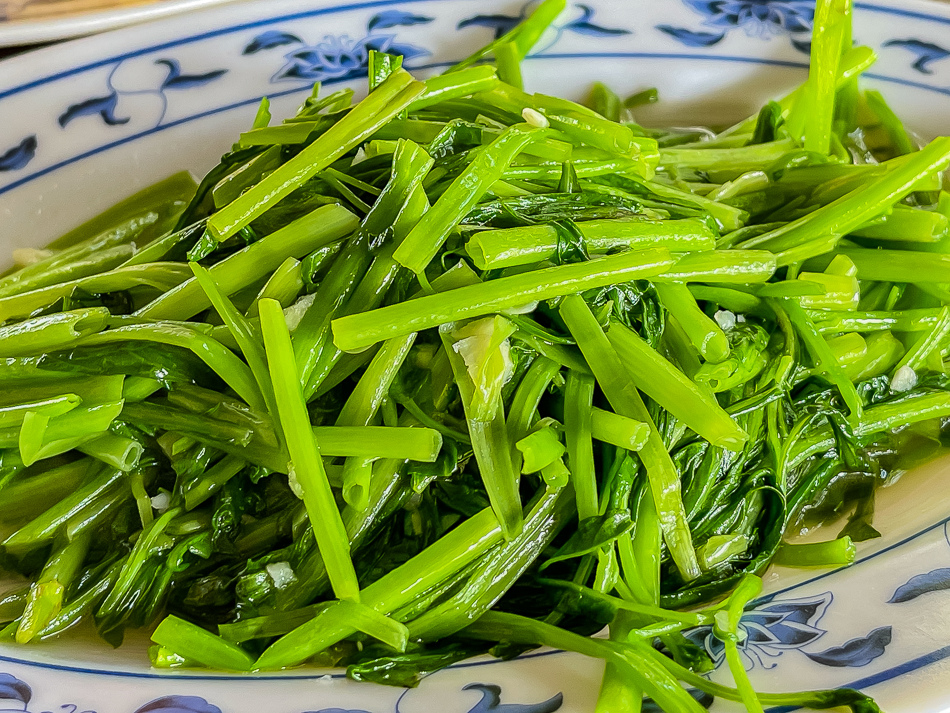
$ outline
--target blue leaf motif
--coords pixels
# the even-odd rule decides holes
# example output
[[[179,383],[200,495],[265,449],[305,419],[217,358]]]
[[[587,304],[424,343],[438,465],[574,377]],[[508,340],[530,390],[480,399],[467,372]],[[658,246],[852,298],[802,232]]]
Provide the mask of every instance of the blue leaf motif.
[[[501,704],[501,689],[498,685],[475,683],[464,686],[462,690],[475,690],[482,693],[482,699],[467,713],[553,713],[561,708],[563,701],[563,696],[559,693],[546,701],[534,705]]]
[[[168,75],[162,84],[161,89],[185,89],[192,88],[204,85],[226,74],[228,70],[222,69],[211,71],[203,74],[191,75],[182,74],[180,63],[176,60],[172,59],[160,59],[155,61],[156,64],[165,65],[168,69]]]
[[[32,135],[23,139],[18,145],[11,148],[4,153],[0,155],[0,172],[11,171],[24,168],[34,157],[38,144],[36,136]],[[5,691],[4,687],[11,684],[7,680],[18,681],[7,674],[0,674],[0,696]]]
[[[897,589],[888,603],[902,603],[913,600],[926,593],[950,589],[950,568],[939,568],[924,574],[918,575],[913,577]]]
[[[460,21],[457,26],[457,30],[472,26],[477,26],[489,28],[494,30],[494,35],[496,39],[502,36],[515,27],[521,21],[521,17],[516,17],[498,14],[491,15],[479,15]]]
[[[160,698],[152,701],[139,708],[135,713],[221,713],[221,709],[200,697],[172,695]]]
[[[721,0],[684,0],[684,4],[688,7],[701,14],[709,16],[713,16],[719,13],[718,9],[721,3]]]
[[[859,667],[864,666],[884,654],[887,646],[892,642],[892,628],[889,626],[876,629],[864,637],[851,640],[839,647],[834,647],[819,653],[802,652],[812,660],[820,664],[833,667]]]
[[[89,99],[70,106],[58,118],[58,122],[63,129],[74,119],[84,116],[99,115],[105,124],[111,126],[122,125],[130,122],[130,117],[118,118],[115,113],[119,97],[115,91],[106,96]]]
[[[708,47],[716,44],[722,40],[725,36],[725,32],[717,33],[692,31],[685,28],[674,27],[669,25],[658,25],[657,29],[669,35],[683,44],[687,46],[696,47]]]
[[[9,674],[3,673],[0,676],[0,700],[19,701],[25,705],[29,703],[32,697],[32,691],[29,685]],[[2,162],[2,157],[0,157],[0,162]]]
[[[399,43],[393,43],[389,45],[388,52],[391,54],[403,56],[405,60],[410,60],[419,57],[428,55],[431,53],[424,49],[411,44]]]
[[[810,55],[811,51],[811,43],[810,39],[797,39],[793,37],[791,39],[791,43],[795,49],[804,54]]]
[[[388,10],[377,14],[372,17],[368,24],[368,30],[383,29],[399,26],[411,26],[421,24],[426,24],[432,22],[433,18],[404,11],[396,10]]]
[[[304,42],[298,37],[288,32],[276,30],[270,30],[257,35],[244,49],[242,54],[249,55],[262,51],[293,44],[301,44]]]
[[[782,622],[793,622],[805,625],[816,626],[824,615],[828,607],[834,599],[830,591],[819,595],[801,598],[767,602],[754,608],[752,613],[763,613],[767,615],[782,615]]]
[[[358,42],[356,45],[362,53],[364,60],[368,60],[368,51],[372,49],[378,52],[385,52],[389,54],[395,35],[371,35]]]
[[[563,29],[571,31],[580,34],[590,36],[600,37],[624,35],[632,34],[630,30],[619,28],[609,28],[601,26],[591,22],[594,12],[591,7],[583,4],[577,4],[583,13],[581,17],[563,26]]]
[[[927,74],[933,74],[933,70],[928,66],[933,62],[938,61],[950,56],[950,50],[944,48],[935,44],[915,39],[903,39],[899,40],[895,39],[884,42],[881,46],[890,47],[894,46],[903,48],[908,50],[917,56],[917,59],[913,62],[912,67],[919,72]]]

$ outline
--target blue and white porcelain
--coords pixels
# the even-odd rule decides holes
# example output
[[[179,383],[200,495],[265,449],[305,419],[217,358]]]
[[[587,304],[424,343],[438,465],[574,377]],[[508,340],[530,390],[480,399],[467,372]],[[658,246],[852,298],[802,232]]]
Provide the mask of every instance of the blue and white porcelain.
[[[59,0],[0,0],[0,47],[25,45],[77,37],[166,17],[184,12],[220,4],[232,0],[142,0],[132,3],[122,0],[100,0],[95,3],[83,3],[78,10],[78,3]]]
[[[206,171],[250,123],[262,95],[270,96],[275,115],[290,114],[315,82],[358,87],[370,48],[400,53],[418,76],[435,73],[515,25],[532,7],[519,0],[259,0],[229,5],[87,39],[0,63],[0,250],[38,246],[144,186],[181,169]],[[860,545],[857,563],[839,571],[772,570],[764,597],[752,604],[744,617],[742,653],[756,687],[769,692],[847,686],[867,689],[891,713],[950,712],[950,496],[946,496],[947,462],[936,462],[909,475],[880,494],[875,525],[885,536]],[[115,652],[82,638],[23,648],[0,646],[0,712],[64,713],[592,713],[602,670],[601,663],[563,652],[535,651],[507,663],[486,659],[464,662],[427,678],[409,691],[347,681],[339,672],[298,670],[276,675],[235,677],[204,672],[156,672],[149,668],[144,637]],[[787,91],[806,76],[814,3],[809,0],[588,0],[572,2],[523,68],[530,89],[580,97],[595,78],[623,93],[658,86],[662,101],[637,115],[644,123],[717,124],[748,116],[765,100]],[[925,137],[950,132],[950,4],[905,0],[861,0],[856,3],[855,39],[877,51],[880,60],[866,77],[893,102],[910,127]],[[719,663],[723,652],[708,631],[694,630],[688,635]],[[719,665],[710,676],[729,683],[727,667]],[[737,710],[716,702],[713,711]]]

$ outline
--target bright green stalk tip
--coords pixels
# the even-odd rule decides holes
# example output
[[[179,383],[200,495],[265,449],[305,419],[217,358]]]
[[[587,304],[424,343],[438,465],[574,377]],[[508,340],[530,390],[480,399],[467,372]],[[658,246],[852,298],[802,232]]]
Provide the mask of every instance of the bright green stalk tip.
[[[532,473],[541,471],[559,460],[566,451],[557,434],[551,427],[543,427],[515,443],[515,447],[522,453],[523,459],[522,473]]]
[[[254,663],[254,658],[237,645],[229,642],[214,634],[198,626],[170,614],[163,620],[152,634],[151,640],[180,656],[200,663],[211,668],[243,672],[250,671]]]
[[[856,556],[856,546],[850,537],[846,536],[829,541],[813,543],[784,544],[779,548],[774,562],[780,565],[792,567],[839,567],[853,564]]]

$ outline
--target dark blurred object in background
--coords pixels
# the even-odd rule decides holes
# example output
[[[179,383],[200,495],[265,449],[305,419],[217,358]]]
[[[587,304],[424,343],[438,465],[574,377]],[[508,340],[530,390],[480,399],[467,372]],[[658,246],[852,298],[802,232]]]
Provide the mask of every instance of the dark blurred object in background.
[[[37,44],[33,45],[16,47],[0,47],[0,60],[35,49],[45,46],[47,44]]]

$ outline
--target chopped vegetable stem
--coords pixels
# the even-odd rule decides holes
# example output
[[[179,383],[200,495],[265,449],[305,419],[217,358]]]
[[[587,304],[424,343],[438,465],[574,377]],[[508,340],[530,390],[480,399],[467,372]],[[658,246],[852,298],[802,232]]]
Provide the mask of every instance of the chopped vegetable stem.
[[[335,592],[338,598],[359,601],[360,589],[350,555],[349,542],[326,475],[317,442],[311,428],[297,373],[289,332],[278,302],[271,300],[262,300],[260,306],[263,337],[278,410],[277,414],[290,454],[293,472],[302,491],[305,505]]]

